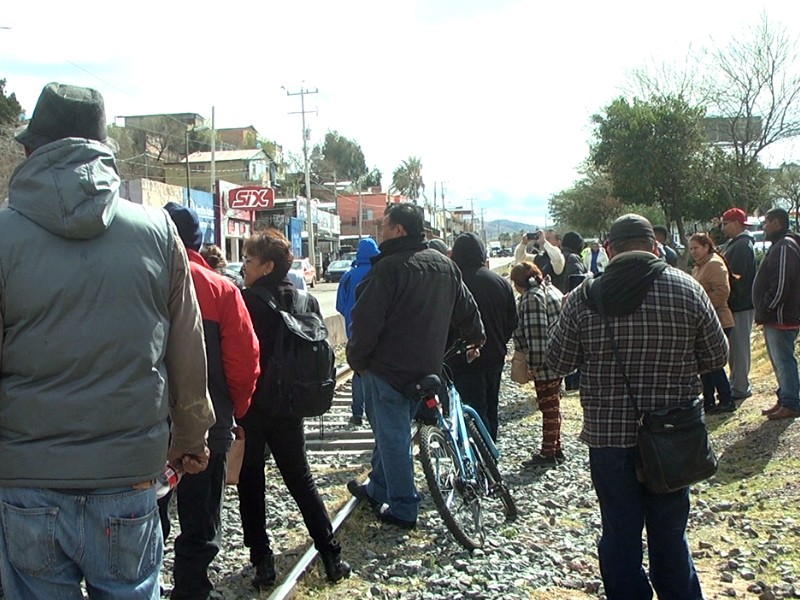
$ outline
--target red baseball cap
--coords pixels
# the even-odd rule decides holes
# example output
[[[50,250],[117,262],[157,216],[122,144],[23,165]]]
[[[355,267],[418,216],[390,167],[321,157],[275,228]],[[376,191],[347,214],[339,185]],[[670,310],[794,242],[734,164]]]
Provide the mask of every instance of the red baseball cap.
[[[728,221],[737,222],[741,223],[745,225],[749,225],[752,223],[748,220],[746,212],[742,209],[738,208],[731,208],[723,213],[722,217],[722,221]]]

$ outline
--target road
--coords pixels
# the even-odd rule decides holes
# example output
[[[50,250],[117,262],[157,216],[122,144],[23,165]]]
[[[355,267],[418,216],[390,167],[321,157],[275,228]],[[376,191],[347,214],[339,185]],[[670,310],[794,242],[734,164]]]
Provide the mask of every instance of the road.
[[[318,282],[314,289],[308,288],[309,292],[316,297],[320,304],[321,310],[323,317],[327,317],[336,314],[336,296],[338,288],[338,283],[332,283]],[[514,261],[513,258],[492,258],[490,261],[490,268],[495,269]]]

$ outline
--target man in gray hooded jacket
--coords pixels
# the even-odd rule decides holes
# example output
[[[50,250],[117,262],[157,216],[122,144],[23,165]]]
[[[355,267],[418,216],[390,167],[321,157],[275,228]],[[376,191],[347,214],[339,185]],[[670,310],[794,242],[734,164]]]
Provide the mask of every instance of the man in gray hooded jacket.
[[[0,532],[0,570],[7,598],[81,597],[81,580],[85,580],[89,594],[118,599],[159,597],[158,576],[163,550],[153,483],[168,458],[190,473],[202,471],[207,462],[206,432],[215,419],[206,388],[206,362],[201,318],[193,289],[185,250],[166,212],[132,204],[119,198],[120,179],[106,133],[103,99],[96,90],[52,83],[45,86],[27,128],[17,135],[27,157],[11,175],[8,208],[0,210],[0,457],[0,501],[4,507]]]

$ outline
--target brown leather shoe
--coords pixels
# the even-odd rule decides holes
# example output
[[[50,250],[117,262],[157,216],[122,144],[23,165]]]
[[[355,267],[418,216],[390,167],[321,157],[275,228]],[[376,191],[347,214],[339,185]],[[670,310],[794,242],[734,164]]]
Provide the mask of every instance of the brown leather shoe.
[[[774,412],[766,416],[769,420],[792,419],[800,417],[800,411],[796,411],[788,408],[783,405]]]
[[[762,415],[767,416],[773,413],[774,413],[781,408],[780,402],[776,402],[773,406],[767,409],[762,409],[761,413]]]

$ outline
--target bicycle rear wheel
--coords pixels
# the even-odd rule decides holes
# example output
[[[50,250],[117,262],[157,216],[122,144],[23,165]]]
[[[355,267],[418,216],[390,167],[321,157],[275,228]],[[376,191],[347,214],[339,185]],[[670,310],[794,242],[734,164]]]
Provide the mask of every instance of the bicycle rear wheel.
[[[480,464],[478,468],[482,470],[487,487],[485,494],[487,498],[499,499],[503,506],[503,512],[508,520],[514,520],[518,515],[517,507],[508,487],[503,480],[496,460],[490,451],[479,431],[478,427],[471,415],[465,415],[467,429],[471,440],[480,458]]]
[[[483,546],[485,537],[483,529],[483,521],[479,496],[473,485],[467,484],[459,471],[459,463],[454,445],[440,428],[433,426],[423,426],[419,432],[420,458],[430,494],[438,511],[442,517],[448,529],[459,543],[469,551]]]

